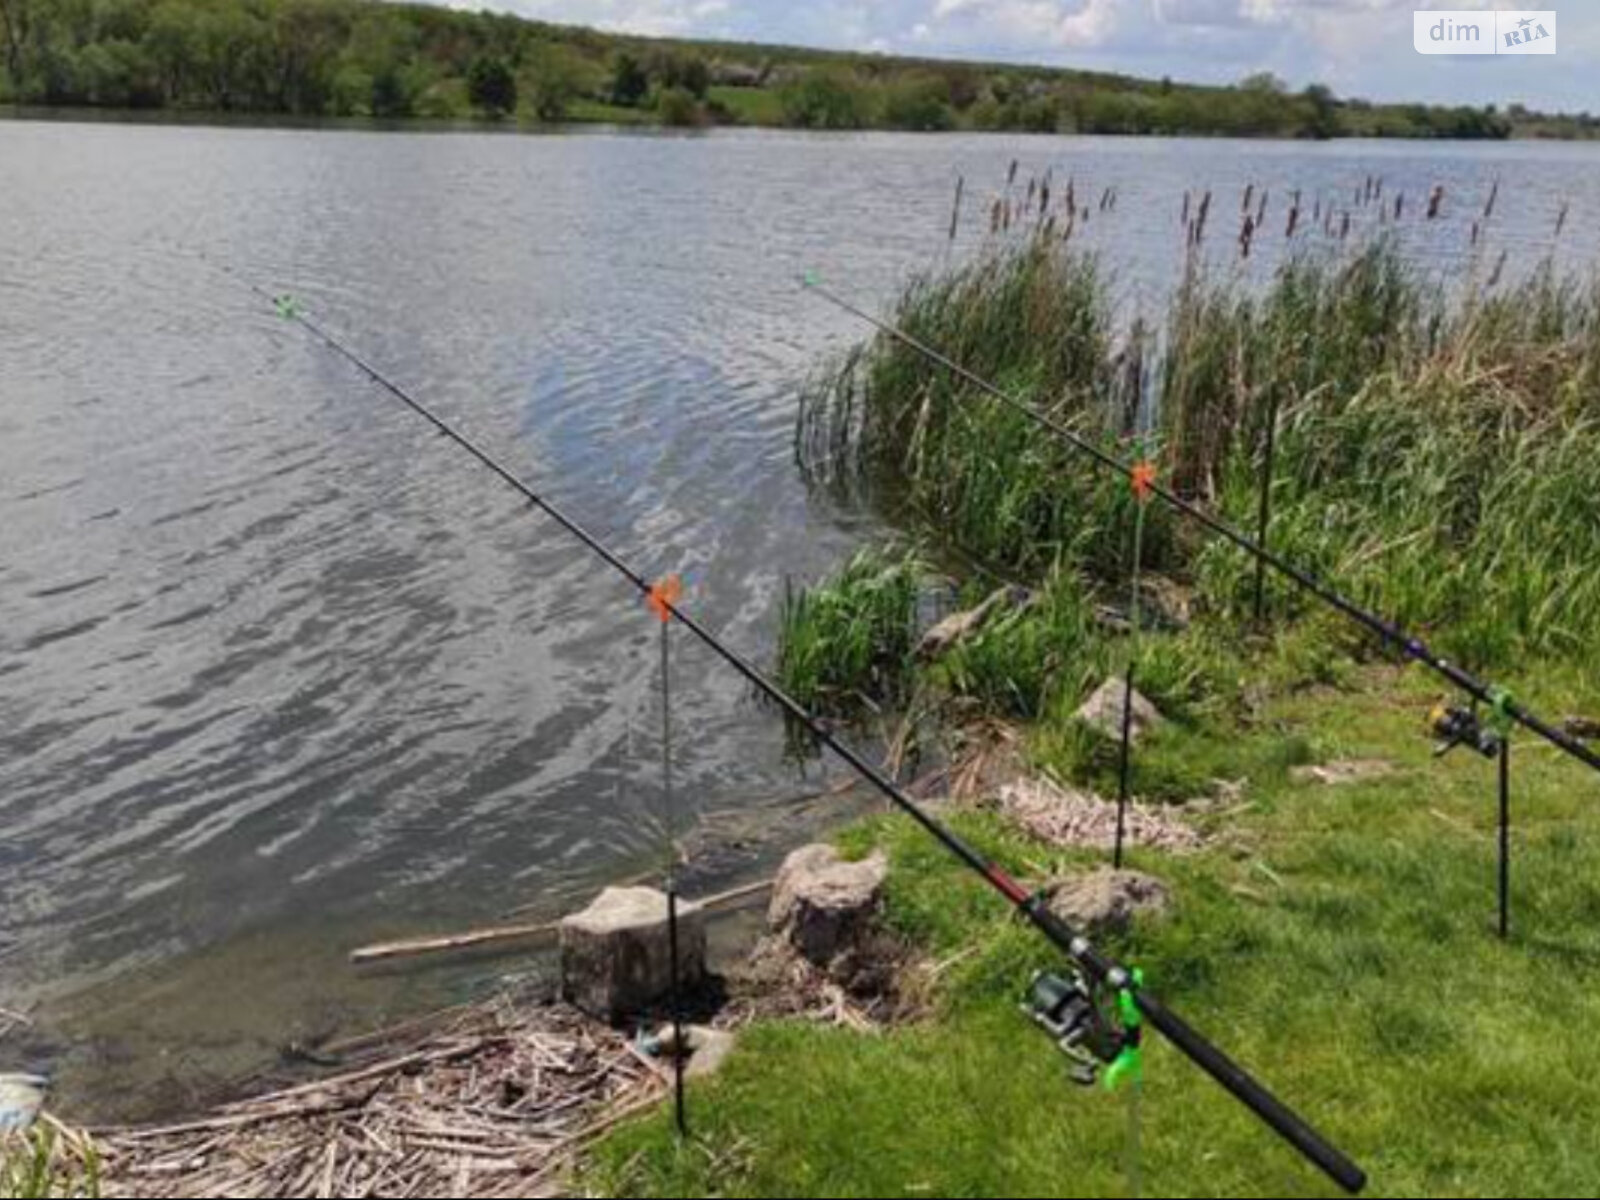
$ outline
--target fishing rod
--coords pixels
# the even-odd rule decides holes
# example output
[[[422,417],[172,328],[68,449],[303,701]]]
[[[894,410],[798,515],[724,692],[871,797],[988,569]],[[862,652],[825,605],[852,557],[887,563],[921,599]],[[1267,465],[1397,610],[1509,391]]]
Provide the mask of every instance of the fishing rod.
[[[1432,651],[1426,644],[1397,625],[1357,605],[1335,589],[1158,481],[1149,481],[1149,491],[1173,509],[1236,546],[1376,635],[1384,644],[1398,647],[1408,658],[1424,664],[1477,701],[1486,704],[1574,758],[1600,772],[1600,754],[1575,737],[1544,720],[1517,702],[1506,689],[1488,684]],[[981,376],[905,330],[866,311],[826,288],[810,273],[803,278],[803,287],[938,365],[1062,439],[1103,469],[1133,481],[1139,465],[1125,462],[1097,446],[1065,424]]]
[[[920,805],[882,771],[840,739],[787,692],[655,586],[567,512],[311,318],[292,297],[272,294],[220,267],[273,305],[280,317],[291,320],[462,449],[602,560],[777,706],[993,888],[1072,962],[1086,983],[1113,996],[1122,1026],[1115,1036],[1090,1038],[1099,1058],[1113,1069],[1136,1060],[1143,1021],[1148,1023],[1309,1161],[1350,1194],[1361,1191],[1367,1181],[1364,1171],[1246,1071],[1184,1021],[1143,984],[1143,975],[1106,955],[1050,908],[1045,895],[1032,893]],[[1079,1025],[1098,1028],[1101,1023],[1083,1012]]]

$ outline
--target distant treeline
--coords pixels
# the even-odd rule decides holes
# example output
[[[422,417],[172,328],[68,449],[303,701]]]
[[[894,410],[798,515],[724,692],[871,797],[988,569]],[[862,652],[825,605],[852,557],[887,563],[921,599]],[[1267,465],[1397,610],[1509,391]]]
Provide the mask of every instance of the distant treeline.
[[[1572,137],[1600,135],[1600,118],[1547,115],[1512,109],[1373,104],[1340,99],[1319,85],[1295,93],[1271,75],[1255,75],[1233,87],[1204,87],[1080,71],[904,59],[771,46],[640,39],[498,15],[368,0],[0,0],[0,103],[385,118],[513,118],[530,121],[601,120],[691,125],[725,123],[824,128],[961,129],[1322,138],[1341,136],[1503,138],[1518,135]]]

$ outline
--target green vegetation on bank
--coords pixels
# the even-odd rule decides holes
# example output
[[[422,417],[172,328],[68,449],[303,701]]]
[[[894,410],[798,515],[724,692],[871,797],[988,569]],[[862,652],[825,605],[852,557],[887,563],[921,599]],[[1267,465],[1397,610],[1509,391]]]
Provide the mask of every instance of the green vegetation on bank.
[[[62,1135],[50,1124],[37,1125],[26,1134],[0,1133],[0,1200],[42,1200],[98,1197],[101,1192],[100,1163],[91,1141],[79,1134]]]
[[[1600,287],[1564,278],[1548,263],[1519,284],[1471,282],[1455,293],[1406,265],[1386,240],[1343,259],[1295,257],[1263,292],[1189,273],[1163,322],[1118,329],[1112,300],[1093,261],[1042,235],[996,252],[950,275],[914,282],[894,314],[898,325],[1125,459],[1152,453],[1167,481],[1240,527],[1253,528],[1267,421],[1277,427],[1272,548],[1431,639],[1441,651],[1475,669],[1503,668],[1532,656],[1572,655],[1594,668],[1600,636],[1600,370]],[[1125,585],[1134,500],[1125,481],[1100,471],[1017,413],[897,342],[882,338],[852,353],[806,396],[797,437],[802,466],[818,483],[880,508],[909,531],[957,551],[998,579],[1035,585],[1057,569],[1112,594]],[[1236,623],[1248,610],[1256,570],[1251,559],[1152,505],[1144,531],[1144,567],[1193,589],[1192,607],[1203,622]],[[1274,578],[1270,600],[1280,616],[1312,613],[1304,596]],[[1140,407],[1154,407],[1152,429],[1141,424]]]
[[[1273,581],[1268,626],[1251,621],[1253,563],[1151,507],[1146,532],[1146,628],[1137,646],[1139,686],[1171,719],[1134,752],[1133,792],[1142,802],[1175,805],[1209,842],[1190,855],[1134,847],[1130,862],[1173,886],[1176,913],[1111,939],[1118,956],[1142,965],[1152,987],[1359,1160],[1379,1195],[1562,1195],[1587,1188],[1600,1167],[1587,1113],[1600,1099],[1600,1051],[1584,1033],[1600,1015],[1600,778],[1531,737],[1513,737],[1513,937],[1495,938],[1495,768],[1467,751],[1435,759],[1427,713],[1446,692],[1435,674],[1391,663],[1359,630]],[[1600,287],[1544,267],[1513,283],[1496,267],[1447,289],[1379,241],[1345,256],[1292,257],[1262,289],[1190,272],[1161,322],[1118,320],[1097,266],[1042,230],[905,290],[896,323],[1120,456],[1152,455],[1168,485],[1251,528],[1267,424],[1278,431],[1272,545],[1554,716],[1600,717]],[[697,1142],[679,1147],[664,1115],[622,1129],[600,1147],[584,1183],[612,1195],[1124,1195],[1327,1195],[1331,1186],[1189,1063],[1155,1038],[1147,1055],[1138,1185],[1126,1178],[1127,1097],[1074,1089],[1057,1054],[1017,1010],[1032,971],[1055,966],[1050,949],[916,825],[895,816],[845,831],[850,851],[889,850],[888,920],[939,969],[926,1017],[875,1036],[790,1023],[756,1026],[719,1079],[693,1093]],[[1012,411],[888,338],[876,338],[818,377],[803,404],[797,443],[802,468],[846,503],[872,505],[920,546],[919,557],[865,551],[831,579],[791,594],[780,633],[779,674],[813,703],[844,719],[898,706],[959,757],[1006,727],[1022,768],[1114,796],[1116,745],[1075,719],[1086,693],[1125,663],[1132,500],[1126,482],[1105,479]],[[979,804],[953,810],[958,830],[1034,887],[1105,861],[1105,851],[1043,844]],[[937,655],[914,651],[929,596],[966,608],[1002,583],[1030,591]],[[1356,782],[1330,787],[1294,768],[1354,758],[1381,768]]]
[[[1112,942],[1170,1004],[1328,1134],[1370,1172],[1373,1196],[1585,1195],[1600,1169],[1590,1114],[1600,1102],[1600,1047],[1583,1033],[1600,1021],[1600,791],[1580,766],[1528,749],[1517,766],[1514,938],[1503,946],[1494,935],[1493,767],[1461,753],[1436,763],[1418,722],[1434,691],[1431,678],[1383,671],[1344,691],[1283,689],[1227,747],[1229,778],[1246,778],[1248,809],[1214,821],[1226,834],[1216,847],[1178,858],[1135,849],[1131,865],[1161,875],[1175,890],[1175,914]],[[622,1130],[602,1145],[583,1183],[601,1194],[623,1196],[1113,1196],[1130,1194],[1125,1170],[1127,1095],[1074,1087],[1058,1054],[1017,1009],[1033,970],[1060,968],[1049,948],[909,820],[888,817],[843,835],[851,850],[881,843],[892,855],[887,914],[942,971],[927,1018],[874,1036],[814,1025],[767,1023],[748,1031],[721,1078],[690,1091],[694,1142],[678,1147],[666,1111]],[[1141,1106],[1143,1195],[1334,1195],[1332,1187],[1188,1061],[1152,1034]],[[1103,853],[1062,853],[977,812],[956,815],[958,830],[1032,882],[1105,860]],[[1294,782],[1286,765],[1304,757],[1388,759],[1395,775],[1339,788]],[[1596,694],[1549,678],[1524,681],[1529,698],[1556,708]],[[1213,753],[1180,730],[1169,749]]]
[[[1255,75],[1232,87],[1201,86],[1066,69],[900,58],[767,45],[638,38],[484,12],[367,0],[0,0],[0,103],[374,118],[516,118],[530,122],[620,119],[675,125],[746,124],[835,129],[977,130],[1272,137],[1586,137],[1600,134],[1600,118],[1479,107],[1379,104],[1340,99],[1318,84],[1293,93],[1271,75]]]

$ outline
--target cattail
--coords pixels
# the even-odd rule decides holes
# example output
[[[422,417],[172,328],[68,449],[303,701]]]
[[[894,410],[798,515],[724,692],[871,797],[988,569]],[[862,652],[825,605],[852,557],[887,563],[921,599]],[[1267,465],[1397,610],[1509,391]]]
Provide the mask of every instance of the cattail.
[[[1559,212],[1554,233],[1555,237],[1559,238],[1563,230],[1568,217],[1569,207],[1569,202],[1564,202]]]
[[[1382,176],[1378,176],[1376,182],[1375,199],[1382,200],[1384,185],[1384,180]]]
[[[1180,222],[1187,231],[1190,222],[1191,194],[1187,189],[1184,194]]]
[[[1300,215],[1300,210],[1297,203],[1289,208],[1285,235],[1286,239],[1292,239],[1296,231]]]
[[[1090,208],[1086,205],[1082,207],[1080,214],[1080,219],[1085,223],[1089,222],[1090,214]]]
[[[994,201],[991,210],[990,230],[991,234],[999,234],[1002,224],[1002,201],[998,196]]]
[[[1056,219],[1054,214],[1050,214],[1045,221],[1042,236],[1047,238],[1053,236],[1056,225]]]
[[[1042,216],[1048,208],[1049,204],[1051,190],[1048,178],[1041,184],[1039,209]]]
[[[1483,213],[1483,219],[1486,221],[1492,217],[1495,207],[1498,195],[1499,187],[1499,181],[1497,178],[1493,185]]]
[[[1253,217],[1247,213],[1244,217],[1239,240],[1242,258],[1248,259],[1255,230],[1255,223]]]
[[[1395,201],[1394,214],[1397,223],[1403,218],[1405,197],[1404,191],[1397,193]]]
[[[1431,221],[1439,217],[1444,197],[1445,191],[1443,184],[1436,184],[1431,192],[1427,214],[1427,219]]]
[[[1077,209],[1075,197],[1075,178],[1070,176],[1065,201],[1065,206],[1070,213],[1076,213]]]
[[[1340,236],[1341,241],[1347,240],[1351,229],[1351,216],[1348,210],[1343,215]]]
[[[1254,191],[1254,183],[1248,184],[1244,192],[1241,207],[1241,212],[1248,214],[1251,208]]]
[[[1473,247],[1477,246],[1480,235],[1480,221],[1474,220],[1471,227],[1470,243]]]
[[[1322,209],[1320,195],[1314,202],[1313,221],[1322,221]]]
[[[1109,187],[1103,191],[1099,206],[1099,211],[1103,212],[1107,212],[1111,199],[1112,193]]]
[[[1008,187],[1013,184],[1018,170],[1019,164],[1018,159],[1012,159],[1007,178],[1007,183]]]
[[[1261,195],[1255,221],[1256,226],[1259,228],[1264,223],[1270,192],[1264,188]]]
[[[1497,286],[1500,281],[1507,262],[1508,251],[1502,250],[1487,285],[1491,289]]]
[[[964,176],[958,175],[958,180],[955,192],[949,228],[949,240],[954,241],[957,234],[964,184]]]

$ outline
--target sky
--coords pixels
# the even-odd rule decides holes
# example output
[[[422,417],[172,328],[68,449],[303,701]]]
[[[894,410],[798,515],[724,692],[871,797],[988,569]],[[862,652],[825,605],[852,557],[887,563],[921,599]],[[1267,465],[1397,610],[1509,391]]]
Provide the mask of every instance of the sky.
[[[498,9],[540,19],[640,34],[758,41],[941,58],[973,58],[1111,71],[1197,82],[1230,83],[1256,71],[1273,71],[1296,87],[1322,81],[1344,96],[1481,105],[1520,102],[1543,110],[1600,111],[1600,2],[1572,0],[1556,6],[1558,50],[1556,56],[1420,56],[1412,46],[1412,11],[1426,8],[1485,9],[1517,7],[1488,0],[1452,0],[1448,5],[1405,0],[451,0],[457,7]]]

